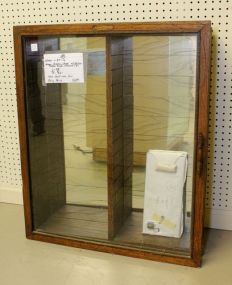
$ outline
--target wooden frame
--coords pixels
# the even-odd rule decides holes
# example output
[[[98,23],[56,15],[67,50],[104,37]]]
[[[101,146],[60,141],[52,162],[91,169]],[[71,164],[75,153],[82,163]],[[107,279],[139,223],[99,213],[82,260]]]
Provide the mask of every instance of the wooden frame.
[[[31,26],[20,26],[14,27],[15,61],[19,128],[23,187],[26,233],[27,238],[37,240],[76,247],[95,250],[141,258],[197,267],[201,265],[204,217],[204,205],[206,174],[207,152],[208,105],[209,81],[210,53],[210,46],[211,30],[209,21],[200,21],[198,22],[173,22],[129,23],[88,24],[74,24]],[[196,114],[195,135],[194,179],[193,183],[194,195],[193,207],[194,213],[192,228],[192,253],[190,258],[170,255],[163,255],[137,249],[132,249],[106,244],[50,235],[50,234],[37,233],[33,231],[30,189],[29,168],[28,164],[29,152],[26,137],[25,107],[24,94],[23,56],[22,37],[26,36],[53,35],[102,35],[106,36],[111,35],[115,35],[156,34],[164,34],[197,33],[199,41],[199,49],[198,80],[197,85],[199,98],[197,103],[198,107],[198,113]],[[109,126],[113,123],[110,118],[107,125]],[[109,150],[114,146],[111,144]]]

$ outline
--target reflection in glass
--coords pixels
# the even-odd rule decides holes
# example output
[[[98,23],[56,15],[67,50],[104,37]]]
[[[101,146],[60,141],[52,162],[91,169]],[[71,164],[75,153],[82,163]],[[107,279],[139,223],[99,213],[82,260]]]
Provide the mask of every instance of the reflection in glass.
[[[105,39],[100,37],[89,38],[77,37],[47,38],[38,38],[29,38],[25,40],[25,55],[27,88],[26,88],[28,135],[30,155],[31,189],[34,228],[39,231],[71,236],[77,236],[89,238],[108,238],[107,211],[107,178],[106,155],[103,162],[99,159],[95,159],[94,152],[97,144],[106,149],[106,94]],[[85,82],[77,84],[70,83],[54,84],[44,82],[43,71],[43,55],[47,53],[55,53],[59,52],[68,52],[84,53],[84,70]]]
[[[140,36],[134,37],[133,62],[133,83],[134,105],[134,159],[133,182],[133,208],[143,209],[144,205],[145,171],[145,165],[146,155],[149,150],[161,150],[184,151],[188,153],[188,168],[186,186],[183,199],[184,217],[185,224],[184,229],[184,233],[181,239],[172,239],[172,246],[180,247],[190,253],[191,210],[192,206],[192,166],[193,162],[194,140],[195,102],[196,78],[197,44],[197,36],[185,35],[187,36]],[[145,238],[148,243],[153,243],[155,238],[151,236],[144,236],[140,235],[138,242],[146,243]],[[157,239],[161,239],[160,246],[167,246],[167,240],[157,237]],[[140,215],[140,223],[142,223],[142,215]]]
[[[66,180],[67,202],[73,204],[107,206],[107,178],[106,155],[103,161],[98,156],[95,160],[95,153],[99,148],[106,149],[106,144],[107,140],[106,135],[106,80],[105,53],[105,39],[100,37],[80,38],[69,37],[60,39],[61,50],[69,52],[71,50],[84,53],[85,69],[85,82],[80,84],[62,84],[63,116],[64,141],[65,157]]]
[[[190,255],[192,195],[192,171],[194,147],[196,77],[197,49],[197,35],[162,36],[152,35],[140,36],[100,37],[96,36],[82,37],[71,36],[63,37],[25,37],[24,48],[28,140],[30,156],[29,161],[30,166],[33,225],[36,231],[111,243],[121,246],[140,248],[171,253]],[[188,168],[186,185],[183,198],[184,220],[184,232],[181,238],[171,238],[142,234],[146,162],[146,155],[149,150],[161,150],[184,151],[188,153]],[[53,84],[45,83],[43,75],[43,54],[56,51],[84,53],[84,83],[75,84],[71,83]],[[113,136],[118,147],[113,155],[118,164],[114,170],[117,175],[124,175],[118,179],[113,179],[114,186],[124,190],[113,193],[114,204],[109,199],[112,189],[109,183],[111,163],[107,156],[109,143]],[[112,223],[117,223],[116,207],[123,212],[113,235],[109,233]],[[133,155],[130,166],[126,157],[130,150]],[[107,129],[109,125],[109,115],[113,117],[112,130]],[[129,189],[125,198],[126,187],[130,188],[130,175],[132,175],[132,191]],[[112,98],[112,111],[109,107],[108,98]],[[130,203],[132,197],[132,208],[125,209]],[[121,200],[122,206],[116,203]]]

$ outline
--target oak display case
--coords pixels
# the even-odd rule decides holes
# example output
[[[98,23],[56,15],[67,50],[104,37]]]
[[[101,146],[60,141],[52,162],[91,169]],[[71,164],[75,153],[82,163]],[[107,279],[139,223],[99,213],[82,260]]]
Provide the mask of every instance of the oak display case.
[[[14,27],[16,75],[20,144],[21,151],[26,232],[27,238],[66,245],[191,266],[200,266],[201,262],[202,248],[207,147],[209,64],[210,54],[210,21],[197,22],[171,22],[52,25]],[[145,159],[146,153],[152,149],[186,151],[188,155],[188,173],[183,197],[184,225],[183,235],[179,238],[142,234],[146,164]],[[79,83],[48,83],[45,78],[44,54],[64,54],[77,53],[83,55],[83,72],[84,80]]]

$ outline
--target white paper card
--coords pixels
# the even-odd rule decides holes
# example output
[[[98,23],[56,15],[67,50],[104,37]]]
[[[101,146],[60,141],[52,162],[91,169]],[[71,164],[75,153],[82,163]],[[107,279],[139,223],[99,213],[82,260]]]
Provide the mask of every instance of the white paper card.
[[[33,52],[37,52],[38,50],[38,44],[36,43],[32,43],[31,46],[31,51]]]
[[[145,191],[144,204],[143,229],[143,234],[157,235],[180,238],[183,232],[183,200],[184,188],[187,171],[187,153],[179,151],[155,150],[149,150],[147,154],[146,169]]]
[[[84,81],[84,70],[83,57],[83,53],[46,53],[48,54],[44,54],[44,77],[45,83],[83,83]]]

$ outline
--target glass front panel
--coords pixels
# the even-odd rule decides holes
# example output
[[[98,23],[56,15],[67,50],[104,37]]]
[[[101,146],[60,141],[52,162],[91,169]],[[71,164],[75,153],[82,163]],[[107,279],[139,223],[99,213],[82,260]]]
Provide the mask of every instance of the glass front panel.
[[[24,54],[25,92],[27,131],[29,154],[30,182],[34,230],[57,235],[89,240],[131,248],[150,250],[164,254],[191,255],[191,224],[193,192],[193,169],[196,95],[197,45],[197,35],[193,34],[183,35],[159,35],[90,36],[24,37]]]
[[[25,51],[25,65],[27,82],[26,91],[28,138],[30,155],[31,192],[32,196],[34,227],[37,231],[49,232],[54,234],[102,239],[108,238],[107,209],[107,182],[106,131],[106,72],[105,49],[105,38],[101,37],[46,37],[26,38],[24,43]],[[59,65],[68,65],[73,62],[67,60],[62,62],[62,55],[71,56],[75,64],[75,54],[81,55],[83,81],[78,83],[67,82],[74,80],[66,74],[67,78],[62,79],[62,73],[66,72]],[[102,157],[96,157],[96,153],[99,149]],[[101,227],[97,226],[99,219],[102,219]],[[54,82],[49,84],[48,79]]]
[[[146,36],[133,36],[133,119],[134,123],[133,128],[133,192],[133,212],[127,223],[136,223],[133,236],[127,235],[126,230],[121,238],[125,242],[136,244],[149,249],[154,247],[165,248],[170,251],[174,248],[179,253],[189,255],[191,250],[191,227],[193,188],[192,190],[195,122],[196,89],[197,49],[197,35],[165,36]]]

